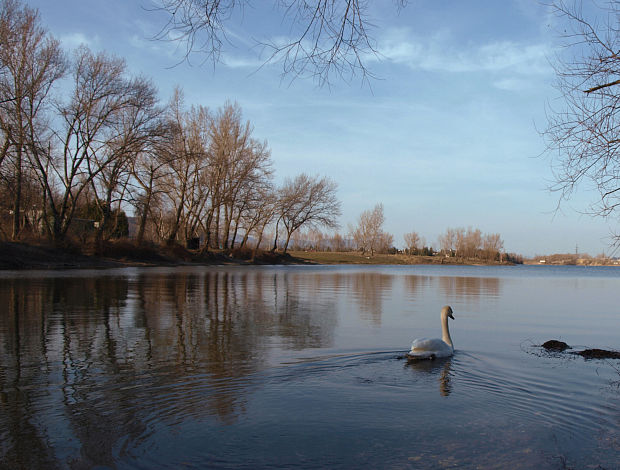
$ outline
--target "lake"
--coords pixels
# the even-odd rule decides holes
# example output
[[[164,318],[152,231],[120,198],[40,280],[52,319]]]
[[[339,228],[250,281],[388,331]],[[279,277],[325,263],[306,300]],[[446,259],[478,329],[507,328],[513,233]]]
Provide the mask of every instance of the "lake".
[[[549,339],[560,339],[575,347],[620,348],[620,269],[611,267],[315,266],[259,267],[225,267],[132,268],[99,270],[0,272],[0,469],[143,468],[386,468],[390,469],[481,468],[620,468],[620,360],[586,360],[571,353],[547,353],[537,346]],[[441,337],[440,310],[446,303],[453,307],[455,320],[449,323],[456,354],[447,360],[411,363],[402,358],[415,337]]]

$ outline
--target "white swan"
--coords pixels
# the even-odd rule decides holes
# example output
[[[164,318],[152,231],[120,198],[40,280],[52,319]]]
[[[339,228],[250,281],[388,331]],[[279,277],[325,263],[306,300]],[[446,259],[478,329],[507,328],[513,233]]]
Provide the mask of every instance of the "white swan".
[[[414,340],[411,346],[411,350],[407,354],[408,359],[432,359],[453,356],[454,349],[448,327],[448,318],[454,319],[452,310],[450,306],[444,306],[441,311],[442,335],[442,339],[436,338],[430,339],[426,338],[422,338]]]

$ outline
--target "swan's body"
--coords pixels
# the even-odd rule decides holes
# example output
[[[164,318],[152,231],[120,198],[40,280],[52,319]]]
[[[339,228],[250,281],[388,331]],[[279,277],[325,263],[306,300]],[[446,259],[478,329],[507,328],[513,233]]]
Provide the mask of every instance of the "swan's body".
[[[411,346],[411,349],[407,355],[408,359],[431,359],[448,357],[453,355],[454,349],[448,327],[448,318],[454,319],[452,310],[450,306],[444,306],[441,312],[442,334],[442,338],[422,338],[414,340]]]

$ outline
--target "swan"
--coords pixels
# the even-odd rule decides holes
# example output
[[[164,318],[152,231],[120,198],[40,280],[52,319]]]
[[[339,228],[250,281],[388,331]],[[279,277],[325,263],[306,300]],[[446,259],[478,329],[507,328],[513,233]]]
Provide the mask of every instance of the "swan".
[[[454,319],[452,308],[449,306],[444,306],[441,311],[442,335],[442,339],[436,338],[431,339],[425,338],[415,339],[411,345],[411,349],[407,354],[407,358],[416,360],[419,359],[432,359],[452,356],[454,352],[453,344],[450,335],[448,327],[448,318]]]

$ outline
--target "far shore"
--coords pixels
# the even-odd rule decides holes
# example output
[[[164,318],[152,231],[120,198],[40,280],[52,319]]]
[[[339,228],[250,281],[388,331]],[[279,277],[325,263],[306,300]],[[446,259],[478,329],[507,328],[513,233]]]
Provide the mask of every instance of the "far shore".
[[[145,266],[176,266],[187,265],[191,266],[244,265],[341,265],[345,264],[362,265],[494,265],[510,266],[514,263],[442,256],[417,256],[402,254],[371,254],[353,251],[345,252],[291,251],[285,254],[279,252],[259,251],[253,260],[251,250],[215,251],[202,252],[186,249],[178,245],[168,247],[152,244],[137,245],[131,241],[108,242],[97,252],[90,246],[70,245],[60,248],[44,242],[25,243],[21,242],[0,242],[0,270],[91,269]],[[543,263],[538,258],[530,260],[525,260],[523,264],[542,266],[573,264],[597,266],[614,265],[613,261],[606,264],[603,260],[593,259],[581,260],[577,263],[568,263],[564,260],[556,262],[550,259]]]
[[[150,244],[138,246],[131,242],[124,241],[107,244],[99,253],[93,253],[94,249],[75,245],[59,248],[47,243],[0,242],[0,270],[73,269],[112,268],[135,266],[223,265],[281,265],[285,264],[312,265],[331,265],[346,264],[369,265],[406,265],[429,264],[468,265],[510,265],[513,263],[486,262],[482,260],[440,256],[413,256],[401,254],[363,254],[359,252],[335,252],[291,251],[285,254],[278,252],[260,251],[253,260],[251,250],[240,250],[230,252],[216,251],[200,252],[186,249],[180,246],[166,247]]]

